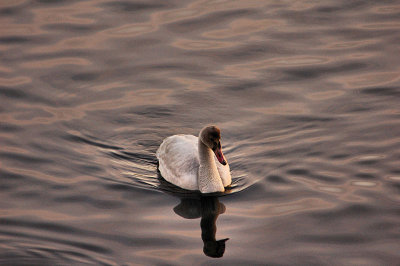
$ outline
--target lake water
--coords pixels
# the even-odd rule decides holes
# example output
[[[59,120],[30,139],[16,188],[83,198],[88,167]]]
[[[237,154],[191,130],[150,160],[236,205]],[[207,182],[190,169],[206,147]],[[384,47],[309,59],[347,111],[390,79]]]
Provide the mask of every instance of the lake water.
[[[400,256],[400,3],[395,1],[176,1],[3,1],[0,5],[0,258],[0,265],[332,265],[399,265]],[[205,198],[173,187],[159,177],[155,152],[165,136],[182,133],[195,135],[207,124],[217,124],[222,131],[224,153],[230,164],[233,178],[232,188],[223,195]]]

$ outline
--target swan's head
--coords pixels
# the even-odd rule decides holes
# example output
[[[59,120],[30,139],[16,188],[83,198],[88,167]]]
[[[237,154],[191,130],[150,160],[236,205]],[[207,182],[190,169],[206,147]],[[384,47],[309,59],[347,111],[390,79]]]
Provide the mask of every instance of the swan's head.
[[[213,150],[218,160],[221,164],[226,165],[227,163],[224,156],[222,152],[221,139],[221,135],[220,130],[218,127],[214,126],[207,126],[201,130],[199,137],[202,142],[203,143],[208,147]]]

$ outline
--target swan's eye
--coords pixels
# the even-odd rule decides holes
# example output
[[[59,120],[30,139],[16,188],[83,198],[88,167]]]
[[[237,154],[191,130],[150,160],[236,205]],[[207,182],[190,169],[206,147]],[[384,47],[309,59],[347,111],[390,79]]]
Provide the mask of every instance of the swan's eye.
[[[217,149],[221,149],[221,145],[220,141],[216,141],[212,140],[212,145],[213,143],[212,148],[212,150],[215,151]]]
[[[218,147],[218,143],[214,141],[213,142],[213,146],[212,150],[215,151]]]

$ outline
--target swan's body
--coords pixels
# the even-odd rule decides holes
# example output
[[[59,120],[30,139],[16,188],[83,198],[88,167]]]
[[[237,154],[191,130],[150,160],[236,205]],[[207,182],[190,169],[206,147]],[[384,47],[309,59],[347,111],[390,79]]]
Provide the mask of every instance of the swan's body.
[[[163,178],[169,182],[184,189],[193,190],[199,190],[203,193],[222,192],[226,189],[224,187],[231,185],[231,178],[229,165],[226,161],[222,153],[220,142],[220,136],[219,129],[215,127],[206,127],[200,133],[199,138],[192,135],[175,135],[165,138],[157,151],[156,155],[159,161],[159,170]]]

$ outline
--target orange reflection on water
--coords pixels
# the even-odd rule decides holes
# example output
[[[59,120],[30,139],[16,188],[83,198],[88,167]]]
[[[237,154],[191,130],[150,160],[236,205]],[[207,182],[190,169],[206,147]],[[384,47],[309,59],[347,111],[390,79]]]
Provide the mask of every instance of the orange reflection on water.
[[[238,215],[243,217],[254,218],[261,218],[292,214],[300,212],[322,209],[327,209],[335,207],[336,203],[323,200],[316,198],[307,198],[286,203],[278,203],[274,202],[268,203],[259,203],[255,206],[246,210],[240,208],[230,207],[228,211],[234,215]]]
[[[380,73],[358,74],[353,74],[340,77],[342,78],[334,77],[330,78],[330,80],[341,84],[346,88],[350,88],[366,86],[377,86],[386,84],[391,83],[395,83],[400,81],[400,68],[398,71],[390,72],[384,71]]]
[[[153,248],[149,250],[135,250],[134,252],[135,256],[141,257],[145,257],[155,259],[161,259],[164,261],[170,261],[171,263],[175,263],[175,262],[184,260],[184,257],[198,255],[199,253],[199,248],[197,247],[195,248],[187,248],[176,250],[178,249],[158,248],[160,249],[154,248]]]
[[[84,2],[78,1],[71,4],[67,6],[52,7],[47,6],[40,8],[36,8],[32,9],[32,13],[34,14],[35,22],[34,24],[39,28],[49,24],[56,23],[76,24],[77,26],[86,25],[93,25],[98,22],[94,19],[90,18],[89,14],[94,14],[102,10],[102,8],[98,7],[89,1],[90,2]]]
[[[216,49],[220,49],[230,47],[235,45],[235,43],[233,42],[212,41],[208,40],[197,40],[181,39],[177,39],[176,41],[172,43],[172,46],[182,49],[193,50],[201,50]]]
[[[285,23],[282,21],[266,19],[255,20],[247,19],[237,19],[230,23],[229,25],[225,26],[226,28],[215,30],[207,31],[202,34],[202,36],[209,38],[223,39],[241,36],[242,35],[252,35],[253,33],[265,30],[270,27],[282,26]]]
[[[20,66],[24,68],[46,68],[53,67],[61,65],[77,65],[84,66],[93,65],[91,64],[93,63],[88,60],[83,58],[70,57],[60,57],[62,58],[53,59],[41,60],[26,62],[22,63]]]
[[[19,76],[21,77],[5,78],[0,78],[0,84],[4,85],[13,86],[21,85],[31,83],[32,81],[33,80],[29,77],[25,76]]]

